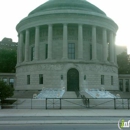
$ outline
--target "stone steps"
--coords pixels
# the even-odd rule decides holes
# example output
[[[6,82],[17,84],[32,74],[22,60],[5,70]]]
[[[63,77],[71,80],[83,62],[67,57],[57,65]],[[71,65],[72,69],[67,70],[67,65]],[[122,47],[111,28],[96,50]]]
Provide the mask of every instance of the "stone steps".
[[[77,98],[77,97],[75,93],[76,92],[65,92],[63,96],[61,97],[64,98]]]

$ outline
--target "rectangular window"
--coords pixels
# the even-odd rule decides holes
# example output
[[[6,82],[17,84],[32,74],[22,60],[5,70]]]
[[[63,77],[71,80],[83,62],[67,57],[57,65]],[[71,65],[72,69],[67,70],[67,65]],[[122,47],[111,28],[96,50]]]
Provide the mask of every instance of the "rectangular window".
[[[30,82],[30,75],[27,75],[27,83],[29,86]]]
[[[7,79],[4,78],[3,80],[6,84],[7,83]]]
[[[39,84],[43,84],[43,74],[39,74]]]
[[[69,43],[68,46],[68,58],[71,59],[75,59],[75,43]]]
[[[34,47],[32,47],[31,50],[31,61],[35,60],[34,59]]]
[[[125,79],[125,84],[126,92],[129,92],[129,79]]]
[[[101,75],[101,85],[104,85],[104,75]]]
[[[113,85],[113,76],[111,76],[111,85]]]
[[[10,79],[9,82],[9,83],[11,86],[12,88],[14,85],[14,79]]]
[[[123,79],[119,79],[119,90],[122,91],[123,91]]]
[[[90,61],[92,58],[92,45],[90,43]]]
[[[48,57],[48,44],[46,44],[46,46],[45,50],[46,48],[45,52],[46,54],[45,55],[45,59],[49,58]]]

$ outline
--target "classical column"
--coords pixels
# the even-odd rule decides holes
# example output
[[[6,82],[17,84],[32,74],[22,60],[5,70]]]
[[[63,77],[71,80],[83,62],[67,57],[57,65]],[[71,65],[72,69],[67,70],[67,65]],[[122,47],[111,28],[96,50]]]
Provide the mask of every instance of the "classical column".
[[[78,27],[78,59],[83,59],[83,28],[81,24],[79,24]]]
[[[114,34],[114,51],[115,61],[114,59],[116,66],[117,64],[117,58],[116,49],[115,40],[116,36]]]
[[[103,55],[102,53],[103,57],[103,61],[106,62],[107,62],[107,51],[108,53],[107,46],[107,32],[105,28],[103,28],[103,36],[102,34],[103,38]]]
[[[35,57],[34,55],[36,62],[38,60],[39,56],[39,27],[38,25],[35,29],[35,49],[34,53],[35,51]]]
[[[92,26],[92,61],[96,61],[97,59],[97,53],[96,40],[96,27],[94,26]]]
[[[110,32],[109,45],[110,43],[110,62],[113,63],[114,63],[114,57],[115,59],[114,52],[114,39],[113,34],[114,33]]]
[[[67,59],[68,57],[68,29],[67,24],[64,24],[63,27],[63,59]]]
[[[18,34],[18,40],[17,53],[17,65],[19,62],[19,50],[20,38]]]
[[[48,59],[52,59],[52,26],[51,23],[48,27]]]
[[[19,63],[21,63],[23,59],[23,33],[21,31],[19,41]]]
[[[26,30],[26,34],[25,43],[25,62],[28,62],[29,60],[29,52],[28,54],[29,50],[29,30]]]

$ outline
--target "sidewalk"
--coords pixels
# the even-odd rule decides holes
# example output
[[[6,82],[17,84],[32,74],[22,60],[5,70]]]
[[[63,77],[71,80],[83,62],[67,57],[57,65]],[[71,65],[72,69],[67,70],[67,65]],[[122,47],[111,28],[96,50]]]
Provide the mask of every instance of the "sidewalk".
[[[127,109],[122,109],[118,110],[112,109],[60,109],[62,110],[58,109],[47,110],[43,109],[1,109],[0,112],[0,117],[4,117],[19,116],[26,116],[24,117],[29,116],[112,116],[110,117],[119,116],[126,116],[130,117],[130,108],[129,110]]]
[[[9,118],[14,117],[38,117],[43,116],[48,117],[46,116],[55,117],[61,116],[64,117],[68,116],[67,117],[71,116],[74,117],[83,117],[85,116],[89,118],[90,117],[99,117],[99,120],[95,120],[94,118],[90,120],[43,120],[45,121],[40,120],[36,120],[20,121],[21,120],[13,121],[0,121],[0,125],[8,125],[13,124],[11,125],[26,124],[117,124],[118,122],[118,120],[110,119],[109,121],[109,118],[105,120],[100,119],[100,117],[119,117],[120,120],[121,116],[123,118],[128,117],[126,118],[130,118],[130,110],[124,110],[100,109],[101,110],[93,109],[64,109],[60,110],[58,109],[54,110],[36,109],[30,110],[32,109],[1,109],[0,112],[0,117],[11,117]]]

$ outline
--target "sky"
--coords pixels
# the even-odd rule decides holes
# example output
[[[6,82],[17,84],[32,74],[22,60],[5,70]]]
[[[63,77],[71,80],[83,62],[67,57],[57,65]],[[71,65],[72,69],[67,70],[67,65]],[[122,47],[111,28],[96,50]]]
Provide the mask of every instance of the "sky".
[[[20,22],[20,20],[27,16],[31,11],[40,5],[46,2],[48,0],[0,0],[0,42],[4,37],[11,38],[12,38],[14,42],[16,42],[18,41],[16,29],[16,25]],[[105,12],[107,16],[113,19],[117,24],[119,28],[117,32],[116,39],[116,44],[124,46],[127,46],[128,52],[129,55],[130,53],[130,39],[129,41],[130,35],[130,0],[87,0],[91,3],[95,5]]]

